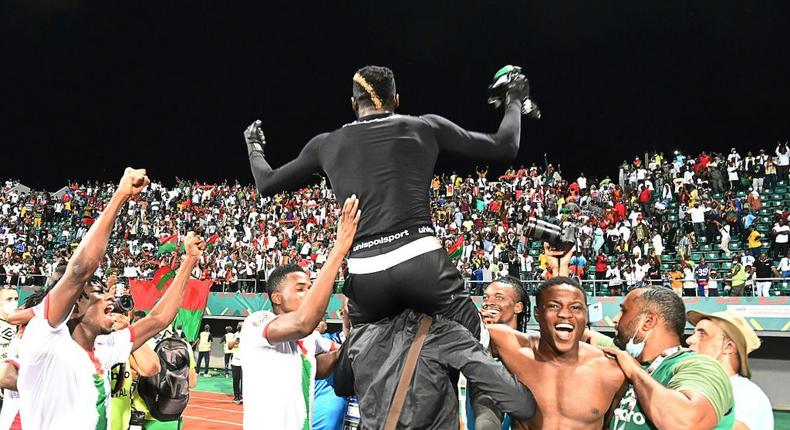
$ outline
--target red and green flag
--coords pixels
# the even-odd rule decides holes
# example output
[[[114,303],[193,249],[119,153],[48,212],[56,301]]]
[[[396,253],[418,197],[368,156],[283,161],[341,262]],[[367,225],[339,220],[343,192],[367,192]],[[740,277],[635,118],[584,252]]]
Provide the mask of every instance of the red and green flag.
[[[202,280],[190,279],[187,284],[183,302],[181,307],[173,324],[175,326],[181,325],[185,335],[190,342],[196,339],[200,330],[200,325],[207,302],[212,282],[211,280]],[[172,282],[172,278],[164,282],[164,287],[160,290],[154,280],[130,280],[130,288],[135,304],[135,309],[149,312],[163,295]]]
[[[464,237],[462,234],[449,248],[447,251],[450,259],[456,259],[460,258],[463,252],[464,241]]]
[[[191,342],[197,339],[200,330],[200,326],[207,303],[212,282],[211,280],[199,280],[191,279],[188,283],[183,303],[173,324],[176,327],[181,325],[186,338]]]
[[[159,243],[158,254],[165,254],[170,253],[176,250],[178,246],[178,234],[173,234],[173,235],[160,239]]]
[[[164,291],[169,284],[175,276],[175,272],[170,266],[166,265],[159,268],[154,274],[152,281],[156,287],[160,291]]]
[[[213,234],[206,242],[206,247],[209,252],[212,252],[216,246],[217,241],[219,236],[217,235],[219,234]]]

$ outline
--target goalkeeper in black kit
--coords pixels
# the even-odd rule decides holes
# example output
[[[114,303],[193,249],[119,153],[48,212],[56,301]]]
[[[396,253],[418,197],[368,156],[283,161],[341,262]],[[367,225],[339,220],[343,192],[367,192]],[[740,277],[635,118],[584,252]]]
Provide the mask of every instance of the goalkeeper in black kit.
[[[496,133],[490,134],[467,131],[443,117],[431,114],[418,117],[396,114],[399,102],[392,71],[386,67],[366,66],[354,74],[351,104],[358,119],[331,132],[320,134],[309,141],[296,159],[276,169],[271,167],[264,157],[265,140],[260,121],[256,121],[244,132],[252,171],[257,188],[264,197],[303,185],[313,172],[326,172],[338,200],[342,201],[354,194],[358,197],[363,215],[348,260],[349,274],[343,290],[349,299],[349,311],[352,324],[376,321],[399,313],[407,308],[430,315],[441,314],[462,324],[476,337],[480,336],[481,324],[477,309],[466,294],[461,274],[451,265],[439,239],[435,237],[432,226],[428,190],[438,155],[444,152],[477,160],[506,161],[514,159],[519,149],[522,109],[531,115],[538,113],[529,98],[529,83],[516,67],[508,66],[497,73],[494,86],[502,95],[496,102],[504,104],[504,116]]]
[[[272,168],[265,158],[265,140],[260,120],[253,122],[244,132],[252,172],[257,188],[263,197],[302,186],[314,172],[325,171],[339,202],[355,194],[358,198],[362,215],[347,262],[348,270],[343,292],[349,299],[348,308],[352,326],[375,322],[398,315],[407,309],[456,321],[478,339],[487,335],[478,311],[465,290],[461,274],[450,262],[441,242],[435,235],[432,225],[428,190],[438,155],[442,152],[471,159],[504,162],[515,158],[519,149],[522,115],[537,117],[539,113],[529,97],[529,83],[519,67],[507,66],[496,74],[489,102],[504,106],[503,118],[495,134],[469,131],[438,115],[409,116],[396,113],[399,103],[393,72],[387,67],[367,66],[358,70],[353,77],[351,104],[357,119],[333,131],[317,135],[306,144],[297,158],[278,168]],[[478,376],[488,379],[498,400],[511,406],[502,409],[524,416],[534,414],[534,400],[531,393],[495,362],[484,359]],[[463,370],[469,380],[477,378]]]

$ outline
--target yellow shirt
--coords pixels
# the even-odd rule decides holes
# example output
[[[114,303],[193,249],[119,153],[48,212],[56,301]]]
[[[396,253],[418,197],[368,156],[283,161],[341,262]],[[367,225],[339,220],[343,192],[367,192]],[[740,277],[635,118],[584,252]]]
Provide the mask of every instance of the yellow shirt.
[[[206,331],[199,333],[198,352],[207,352],[211,350],[211,342],[210,333]]]
[[[762,245],[759,239],[760,239],[761,234],[757,231],[755,230],[749,235],[748,240],[748,244],[749,248],[758,248],[762,246]]]
[[[235,352],[231,349],[229,349],[228,345],[235,340],[235,333],[226,333],[224,336],[225,341],[224,346],[224,353],[227,354]]]

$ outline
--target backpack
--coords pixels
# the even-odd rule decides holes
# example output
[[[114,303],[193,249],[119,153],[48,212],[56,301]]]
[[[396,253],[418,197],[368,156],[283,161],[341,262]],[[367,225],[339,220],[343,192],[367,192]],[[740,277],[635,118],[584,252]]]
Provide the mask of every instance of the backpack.
[[[160,421],[171,421],[178,420],[189,402],[189,395],[190,347],[184,340],[174,337],[170,337],[161,340],[156,346],[154,350],[159,357],[161,368],[159,374],[149,377],[141,377],[137,389],[140,396],[148,407],[152,417]]]

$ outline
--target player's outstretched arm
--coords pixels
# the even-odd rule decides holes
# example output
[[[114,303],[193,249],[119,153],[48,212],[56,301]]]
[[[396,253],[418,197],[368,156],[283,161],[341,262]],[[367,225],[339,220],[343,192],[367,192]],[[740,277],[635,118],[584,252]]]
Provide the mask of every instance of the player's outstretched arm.
[[[184,238],[184,245],[186,249],[186,257],[179,268],[175,278],[170,286],[148,315],[132,325],[135,334],[132,351],[134,351],[141,346],[149,339],[169,326],[174,320],[183,301],[185,291],[192,272],[200,257],[205,246],[205,240],[191,232]]]
[[[420,117],[430,125],[441,151],[449,153],[466,158],[495,161],[506,161],[513,160],[517,155],[520,145],[521,121],[521,100],[514,99],[511,103],[506,106],[504,116],[496,133],[491,134],[471,131],[466,130],[449,120],[440,116],[431,114]]]
[[[529,82],[523,74],[518,73],[510,76],[505,84],[507,88],[501,102],[505,105],[503,118],[496,133],[491,134],[468,131],[441,116],[433,115],[426,115],[422,117],[432,128],[440,149],[447,152],[463,157],[497,161],[508,161],[516,158],[520,145],[521,121],[523,102],[529,102]]]
[[[297,158],[274,170],[265,158],[264,151],[266,144],[265,137],[261,128],[261,120],[256,120],[245,130],[244,135],[252,172],[256,186],[262,196],[267,196],[298,187],[304,184],[311,174],[319,170],[320,166],[318,159],[318,145],[324,134],[314,137],[303,149]]]
[[[358,208],[359,202],[355,195],[345,200],[338,228],[336,242],[319,274],[315,284],[306,294],[300,306],[296,311],[282,314],[268,324],[266,331],[266,338],[269,343],[274,343],[300,339],[308,335],[314,331],[324,314],[334,287],[335,280],[344,258],[351,246],[361,214]]]
[[[102,213],[90,228],[69,260],[65,273],[58,282],[48,294],[45,300],[45,317],[51,327],[56,327],[65,321],[83,290],[83,285],[91,279],[105,254],[108,241],[118,214],[123,205],[133,196],[137,194],[150,182],[144,169],[138,169],[126,168],[118,187]]]

